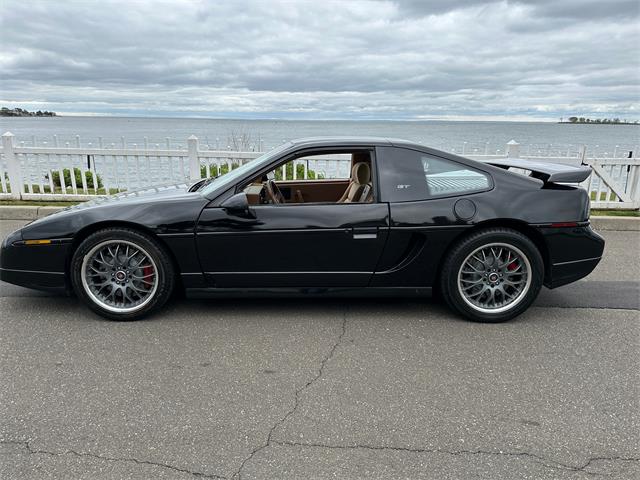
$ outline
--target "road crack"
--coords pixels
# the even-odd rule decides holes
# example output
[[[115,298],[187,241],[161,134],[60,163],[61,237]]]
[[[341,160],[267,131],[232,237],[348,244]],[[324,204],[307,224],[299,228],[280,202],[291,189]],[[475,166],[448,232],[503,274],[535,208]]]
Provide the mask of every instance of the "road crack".
[[[304,391],[310,387],[323,376],[325,366],[333,356],[338,347],[341,343],[346,332],[347,322],[347,313],[345,310],[343,317],[341,331],[337,339],[323,359],[321,361],[316,375],[300,388],[296,389],[294,399],[294,405],[281,419],[272,426],[268,433],[266,442],[255,449],[244,459],[239,468],[232,478],[240,480],[243,469],[248,462],[258,453],[271,445],[273,435],[277,428],[285,423],[297,410],[301,402],[300,396]]]
[[[590,457],[585,463],[578,465],[573,465],[567,464],[546,458],[536,454],[520,451],[512,452],[508,451],[476,450],[453,450],[404,447],[388,446],[380,446],[363,444],[341,445],[284,441],[274,441],[273,443],[281,446],[300,447],[353,450],[360,449],[378,451],[395,451],[422,454],[442,454],[455,456],[472,455],[502,456],[530,458],[538,463],[551,468],[570,471],[581,472],[593,475],[606,475],[601,473],[586,470],[594,463],[600,461],[625,462],[639,462],[640,458],[633,457],[611,456],[604,456]]]
[[[172,470],[178,472],[189,474],[195,477],[201,478],[220,479],[226,479],[226,477],[215,474],[200,472],[183,468],[168,464],[146,460],[142,460],[130,457],[110,457],[102,455],[76,451],[76,450],[69,449],[59,452],[32,448],[30,441],[0,440],[0,444],[5,445],[15,445],[22,446],[29,455],[36,454],[45,455],[55,457],[59,456],[72,455],[79,457],[87,457],[114,462],[125,462],[134,463],[140,465],[149,465]]]

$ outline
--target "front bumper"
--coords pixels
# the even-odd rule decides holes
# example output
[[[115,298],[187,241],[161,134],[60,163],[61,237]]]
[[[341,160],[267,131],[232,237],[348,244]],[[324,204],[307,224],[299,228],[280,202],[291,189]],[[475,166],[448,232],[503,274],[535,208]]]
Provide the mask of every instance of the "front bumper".
[[[64,272],[50,272],[7,269],[0,267],[0,280],[12,284],[34,289],[52,291],[62,293],[66,293],[68,289],[65,279]]]
[[[66,257],[71,243],[59,241],[48,245],[25,245],[22,241],[21,232],[17,231],[8,236],[3,242],[0,251],[0,280],[9,283],[29,288],[59,292],[67,292],[69,288],[65,272]]]
[[[587,276],[595,269],[602,257],[605,243],[604,239],[588,225],[568,228],[541,228],[540,230],[544,237],[549,255],[545,277],[545,287],[554,288],[571,283]]]

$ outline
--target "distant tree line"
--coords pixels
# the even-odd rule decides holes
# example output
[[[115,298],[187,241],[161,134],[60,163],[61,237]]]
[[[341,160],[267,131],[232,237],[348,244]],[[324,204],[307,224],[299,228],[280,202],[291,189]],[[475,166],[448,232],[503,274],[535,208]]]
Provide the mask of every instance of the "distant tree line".
[[[0,110],[0,116],[13,117],[51,117],[56,116],[56,112],[44,111],[39,110],[35,112],[30,112],[24,109],[20,108],[16,108],[10,109],[6,107],[2,107]]]
[[[573,116],[568,118],[568,122],[561,121],[561,123],[584,123],[607,124],[638,124],[639,120],[633,121],[622,120],[618,118],[613,118],[593,119]]]

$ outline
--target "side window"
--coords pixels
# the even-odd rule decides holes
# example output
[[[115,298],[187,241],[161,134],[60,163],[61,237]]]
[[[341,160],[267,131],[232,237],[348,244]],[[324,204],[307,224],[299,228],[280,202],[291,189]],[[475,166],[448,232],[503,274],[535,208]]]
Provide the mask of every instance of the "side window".
[[[333,154],[313,154],[300,157],[286,165],[289,170],[293,170],[292,163],[295,163],[298,172],[297,179],[324,180],[350,179],[351,161],[352,154],[346,153],[335,153]]]
[[[488,189],[491,184],[488,175],[480,171],[459,163],[447,160],[414,150],[392,147],[379,147],[378,152],[380,171],[380,184],[383,201],[397,202],[423,200],[445,196],[451,196],[480,191]]]
[[[289,157],[270,171],[262,173],[241,187],[247,195],[250,204],[356,203],[372,203],[376,198],[372,176],[372,158],[370,149],[348,150],[308,152],[293,159]]]

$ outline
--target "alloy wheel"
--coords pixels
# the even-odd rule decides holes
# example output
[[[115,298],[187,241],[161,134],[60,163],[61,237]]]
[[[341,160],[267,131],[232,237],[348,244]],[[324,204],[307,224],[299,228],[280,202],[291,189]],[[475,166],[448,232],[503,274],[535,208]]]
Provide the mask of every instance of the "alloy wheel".
[[[458,290],[463,300],[473,309],[483,313],[500,313],[512,308],[522,300],[529,290],[532,280],[532,269],[528,258],[521,250],[512,245],[504,243],[491,243],[478,248],[468,255],[462,263],[458,273]]]
[[[147,251],[134,243],[123,240],[110,240],[99,243],[95,246],[84,256],[81,268],[81,278],[83,287],[94,302],[106,310],[117,313],[130,313],[141,309],[152,300],[158,287],[158,271],[155,261]]]

